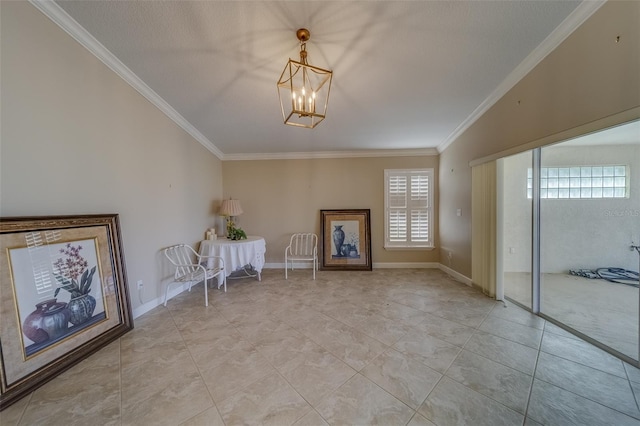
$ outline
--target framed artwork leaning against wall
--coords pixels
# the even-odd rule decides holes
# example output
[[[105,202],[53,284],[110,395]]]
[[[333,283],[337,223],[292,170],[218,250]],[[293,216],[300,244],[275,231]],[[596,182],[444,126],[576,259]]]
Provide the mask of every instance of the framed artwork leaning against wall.
[[[0,334],[0,411],[133,328],[132,316],[120,232],[118,214],[96,215],[0,218]]]
[[[321,269],[326,270],[372,270],[371,251],[370,209],[352,209],[350,210],[321,210],[322,256]]]

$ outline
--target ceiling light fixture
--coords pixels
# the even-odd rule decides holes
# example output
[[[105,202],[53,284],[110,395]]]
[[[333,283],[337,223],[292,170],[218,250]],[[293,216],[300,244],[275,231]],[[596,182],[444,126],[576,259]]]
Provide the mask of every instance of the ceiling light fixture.
[[[279,97],[283,115],[284,123],[293,126],[308,128],[313,128],[325,119],[332,77],[332,71],[309,65],[307,59],[306,43],[310,38],[310,31],[303,28],[297,30],[296,34],[300,42],[300,62],[290,59],[284,69],[277,84]]]

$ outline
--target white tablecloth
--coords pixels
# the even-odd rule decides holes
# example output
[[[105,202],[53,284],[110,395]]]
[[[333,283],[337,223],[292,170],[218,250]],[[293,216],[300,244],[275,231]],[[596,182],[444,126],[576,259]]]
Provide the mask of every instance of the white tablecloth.
[[[234,241],[224,238],[220,238],[216,240],[204,240],[200,242],[199,254],[203,256],[209,256],[213,255],[223,257],[225,264],[225,275],[228,276],[234,272],[250,264],[257,271],[259,280],[265,262],[266,244],[263,237],[255,236],[248,236],[247,239]],[[220,285],[223,281],[223,277],[219,274],[218,279]]]

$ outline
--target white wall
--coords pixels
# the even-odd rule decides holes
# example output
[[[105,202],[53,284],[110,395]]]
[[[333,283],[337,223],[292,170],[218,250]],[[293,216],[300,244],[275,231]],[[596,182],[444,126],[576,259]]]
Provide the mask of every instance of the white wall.
[[[1,2],[1,51],[0,216],[38,216],[101,213],[119,213],[129,286],[134,289],[137,280],[144,280],[143,292],[132,290],[132,305],[139,315],[143,304],[154,304],[162,294],[163,285],[169,274],[159,251],[162,247],[180,242],[195,243],[202,239],[204,231],[215,223],[214,206],[222,197],[222,168],[219,160],[40,12],[26,2]]]
[[[640,182],[637,177],[640,166],[640,140],[637,145],[589,147],[551,147],[542,149],[542,167],[573,165],[621,164],[630,166],[630,197],[623,199],[545,200],[541,203],[542,239],[542,272],[565,272],[569,269],[580,268],[618,267],[638,271],[638,254],[629,250],[632,238],[637,242],[640,237]]]
[[[638,253],[628,250],[633,238],[637,245],[640,240],[640,182],[637,177],[640,170],[640,143],[635,145],[599,146],[579,146],[575,147],[559,145],[543,148],[542,167],[550,167],[613,164],[628,165],[630,170],[630,197],[623,199],[542,199],[541,210],[542,272],[566,273],[571,269],[595,269],[601,267],[616,267],[638,271]],[[512,272],[530,271],[530,226],[521,225],[531,223],[531,200],[526,199],[526,174],[531,161],[525,154],[507,158],[505,162],[505,271]],[[508,218],[520,218],[522,222],[508,223]],[[515,247],[515,253],[509,253],[509,247]]]
[[[531,234],[532,214],[532,200],[527,198],[526,187],[527,183],[527,169],[531,168],[532,160],[531,150],[503,159],[504,175],[502,183],[504,201],[503,224],[504,236],[503,246],[504,272],[531,272],[531,246],[532,238]]]

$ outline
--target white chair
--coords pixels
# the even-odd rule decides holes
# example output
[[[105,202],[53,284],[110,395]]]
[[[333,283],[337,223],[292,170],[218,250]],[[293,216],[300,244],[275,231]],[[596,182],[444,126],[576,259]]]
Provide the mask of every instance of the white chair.
[[[296,233],[291,236],[289,245],[285,250],[285,279],[288,279],[288,273],[289,261],[291,261],[291,269],[293,270],[294,262],[305,261],[309,261],[313,262],[312,266],[313,272],[313,279],[315,280],[316,271],[318,268],[317,245],[317,235],[313,233]]]
[[[174,280],[168,283],[165,289],[165,297],[164,306],[167,305],[169,286],[173,283],[188,283],[190,292],[193,284],[204,280],[205,300],[205,306],[208,306],[208,291],[207,280],[214,278],[223,273],[224,278],[222,284],[218,284],[218,289],[223,284],[226,293],[226,277],[224,274],[224,260],[218,256],[202,256],[196,252],[193,248],[185,244],[178,244],[165,249],[164,253],[175,268]]]

